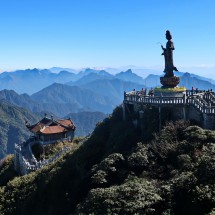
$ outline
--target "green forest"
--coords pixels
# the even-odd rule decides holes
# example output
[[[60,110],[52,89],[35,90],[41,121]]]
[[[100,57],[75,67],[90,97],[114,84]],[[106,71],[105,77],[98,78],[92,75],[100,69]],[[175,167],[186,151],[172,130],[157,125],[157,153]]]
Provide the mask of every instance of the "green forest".
[[[186,121],[168,122],[158,134],[156,110],[150,108],[136,128],[132,122],[138,116],[130,114],[125,121],[122,117],[122,107],[117,107],[112,114],[97,125],[94,131],[87,140],[79,144],[75,150],[65,154],[54,163],[36,171],[24,176],[18,176],[13,169],[13,155],[7,156],[0,166],[0,215],[43,215],[102,214],[143,214],[150,215],[154,214],[171,215],[187,214],[192,215],[215,214],[215,131],[203,129]]]

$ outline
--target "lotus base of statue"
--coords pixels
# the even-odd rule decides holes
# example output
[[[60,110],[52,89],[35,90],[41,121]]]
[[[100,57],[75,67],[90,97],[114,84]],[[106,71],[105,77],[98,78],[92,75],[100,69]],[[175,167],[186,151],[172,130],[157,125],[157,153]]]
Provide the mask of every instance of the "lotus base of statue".
[[[168,88],[172,88],[176,87],[179,83],[180,82],[180,78],[176,76],[172,76],[174,77],[160,77],[160,83],[164,86],[162,87]]]
[[[184,87],[180,87],[178,86],[173,88],[171,87],[169,88],[165,87],[161,86],[163,87],[156,87],[154,90],[154,96],[165,97],[180,97],[180,98],[184,96],[185,94],[186,96],[186,88]]]

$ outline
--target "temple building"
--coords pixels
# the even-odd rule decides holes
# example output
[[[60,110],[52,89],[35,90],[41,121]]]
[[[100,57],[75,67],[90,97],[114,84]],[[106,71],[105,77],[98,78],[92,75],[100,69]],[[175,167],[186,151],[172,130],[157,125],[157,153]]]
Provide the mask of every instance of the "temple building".
[[[37,140],[46,143],[46,142],[50,142],[61,139],[67,139],[70,141],[72,140],[74,136],[74,132],[76,128],[74,124],[71,119],[66,119],[54,120],[53,117],[49,118],[45,115],[45,117],[37,123],[33,125],[31,125],[27,122],[26,121],[26,126],[29,130],[31,132],[35,135],[32,136]]]
[[[25,175],[42,167],[54,161],[58,158],[64,153],[71,150],[71,147],[67,146],[63,148],[51,158],[39,160],[36,158],[34,152],[32,151],[32,147],[37,146],[41,148],[42,146],[42,153],[45,146],[49,144],[54,144],[60,141],[60,142],[69,141],[69,142],[73,140],[76,127],[71,119],[64,119],[54,120],[53,117],[50,118],[49,119],[45,113],[45,117],[35,124],[31,125],[26,121],[26,126],[29,131],[34,134],[26,141],[22,143],[16,144],[15,143],[14,162],[14,167],[17,172],[22,175]]]

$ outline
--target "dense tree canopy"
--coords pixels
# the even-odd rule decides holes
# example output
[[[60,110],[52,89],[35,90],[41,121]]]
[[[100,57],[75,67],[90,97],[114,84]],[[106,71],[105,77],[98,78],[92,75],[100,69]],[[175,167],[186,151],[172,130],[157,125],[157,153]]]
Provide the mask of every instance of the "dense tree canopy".
[[[212,214],[215,209],[215,131],[205,130],[197,126],[190,126],[188,122],[179,121],[175,123],[170,122],[158,133],[147,137],[133,125],[134,115],[123,122],[121,108],[117,108],[110,117],[106,119],[98,125],[91,136],[75,151],[69,153],[62,157],[55,163],[26,176],[16,177],[12,173],[11,178],[0,177],[0,214],[39,214],[43,215],[68,214],[173,214]],[[7,167],[8,171],[2,166],[0,170],[0,176],[12,170]],[[153,128],[150,132],[154,132]]]

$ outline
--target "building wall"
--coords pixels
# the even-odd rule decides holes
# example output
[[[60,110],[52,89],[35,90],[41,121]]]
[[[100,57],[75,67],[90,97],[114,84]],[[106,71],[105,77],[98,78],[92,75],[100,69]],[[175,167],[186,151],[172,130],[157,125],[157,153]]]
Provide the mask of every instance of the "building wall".
[[[36,136],[39,140],[44,141],[49,141],[62,139],[67,138],[71,140],[74,138],[74,131],[69,131],[71,132],[67,132],[55,134],[44,135],[46,134],[43,135],[39,134],[41,135],[36,134]]]

